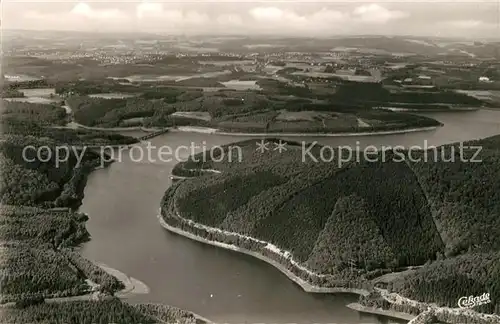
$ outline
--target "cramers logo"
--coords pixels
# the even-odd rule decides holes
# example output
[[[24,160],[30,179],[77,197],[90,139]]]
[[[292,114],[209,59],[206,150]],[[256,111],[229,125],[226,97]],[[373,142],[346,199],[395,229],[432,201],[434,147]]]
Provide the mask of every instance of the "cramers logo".
[[[461,308],[472,308],[481,305],[491,303],[490,295],[489,293],[485,293],[480,296],[475,296],[477,297],[471,296],[467,296],[461,297],[458,301],[458,306]]]

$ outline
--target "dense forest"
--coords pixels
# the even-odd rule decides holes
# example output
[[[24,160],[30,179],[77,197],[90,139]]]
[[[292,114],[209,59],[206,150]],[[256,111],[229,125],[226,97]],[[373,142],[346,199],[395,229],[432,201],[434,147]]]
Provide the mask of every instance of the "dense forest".
[[[409,275],[389,283],[388,289],[413,299],[430,302],[435,302],[440,305],[445,305],[449,307],[457,307],[458,298],[465,296],[479,296],[487,292],[490,294],[491,303],[486,304],[479,306],[475,309],[482,312],[500,314],[500,283],[498,280],[500,277],[500,253],[496,251],[489,253],[470,253],[458,256],[454,258],[441,259],[431,263]]]
[[[64,198],[75,172],[83,169],[74,167],[72,159],[67,165],[57,168],[49,162],[23,163],[19,156],[21,144],[53,144],[50,139],[45,142],[32,137],[11,137],[2,142],[2,168],[0,236],[1,240],[0,284],[2,288],[0,298],[2,309],[0,313],[0,323],[107,323],[158,323],[161,319],[184,324],[205,323],[192,314],[178,309],[163,305],[130,305],[112,297],[115,292],[124,288],[124,284],[92,262],[83,258],[74,249],[91,238],[85,227],[88,216],[75,212],[72,208],[82,197],[71,199]],[[46,299],[81,296],[90,299],[90,294],[98,293],[99,301],[46,301]],[[57,208],[48,208],[55,205],[61,206]],[[49,196],[47,190],[51,191]]]
[[[82,129],[56,128],[44,127],[34,121],[25,121],[17,119],[15,120],[9,119],[11,120],[3,120],[2,131],[4,136],[16,135],[17,136],[31,136],[37,138],[48,138],[58,143],[63,143],[68,145],[79,146],[87,145],[87,146],[110,145],[127,145],[137,143],[137,139],[129,136],[125,136],[117,133],[102,131],[98,131]]]
[[[1,111],[0,109],[2,121],[9,123],[13,120],[25,122],[35,122],[40,125],[46,126],[51,125],[64,125],[67,117],[65,109],[57,105],[37,104],[33,103],[21,102],[2,100],[0,103]]]
[[[2,160],[0,193],[2,218],[0,222],[0,236],[2,240],[2,258],[0,279],[2,287],[1,301],[21,303],[41,301],[45,298],[64,297],[90,293],[90,287],[85,280],[90,279],[100,285],[101,292],[112,293],[124,287],[115,278],[111,278],[94,265],[93,267],[60,250],[76,247],[89,240],[90,236],[85,227],[88,216],[73,211],[80,205],[87,174],[99,163],[99,155],[90,152],[83,155],[83,165],[76,166],[77,159],[73,150],[65,162],[56,163],[54,156],[48,156],[48,151],[44,151],[38,160],[35,150],[28,150],[23,158],[23,149],[31,144],[35,149],[43,146],[54,149],[58,143],[49,138],[41,139],[30,136],[7,135],[0,145],[0,156]]]
[[[148,100],[140,98],[116,99],[109,99],[85,97],[74,96],[66,100],[74,112],[74,120],[79,123],[88,126],[113,127],[119,126],[122,121],[135,118],[151,117],[157,114],[170,114],[175,112],[168,104],[160,100]]]
[[[292,253],[299,261],[319,264],[326,268],[329,259],[336,264],[331,267],[343,269],[353,259],[356,265],[369,271],[379,267],[395,267],[421,264],[434,257],[443,247],[431,217],[427,202],[411,170],[403,163],[382,163],[375,165],[367,162],[350,166],[326,176],[326,171],[314,170],[332,168],[327,164],[307,170],[295,168],[297,163],[290,165],[289,175],[282,172],[283,167],[277,168],[272,164],[266,163],[269,169],[258,172],[256,168],[229,173],[225,172],[222,176],[203,177],[200,182],[194,181],[181,185],[175,207],[188,218],[215,227],[226,224],[234,231],[270,242]],[[360,235],[359,244],[364,244],[363,240],[372,236],[375,241],[380,240],[389,246],[380,245],[379,249],[391,251],[382,253],[387,257],[383,258],[369,245],[359,246],[351,235],[347,235],[352,228],[348,225],[359,215],[357,229],[366,229]],[[345,196],[345,204],[353,204],[349,211],[356,215],[344,215],[346,208],[335,203]],[[335,235],[336,244],[327,251],[318,246],[327,246],[331,235]],[[300,179],[305,183],[297,185],[297,173],[302,170],[306,173]],[[252,215],[248,222],[254,225],[243,224],[242,218]],[[327,229],[336,230],[328,235],[318,235]],[[281,224],[286,231],[276,231],[276,224]],[[239,194],[227,195],[228,188],[235,188],[231,192]],[[263,201],[256,205],[254,198],[258,197]],[[322,174],[322,178],[314,177],[315,171]],[[346,225],[345,232],[341,231],[343,221]],[[377,192],[370,189],[376,186],[380,188]],[[243,231],[234,224],[242,224]],[[274,206],[274,210],[268,210],[269,205]],[[366,228],[363,223],[361,219],[366,219]],[[399,179],[395,186],[393,179]],[[336,271],[325,269],[327,273]],[[291,191],[287,188],[301,189]],[[350,254],[351,249],[358,252]],[[356,199],[352,194],[361,197]]]
[[[345,82],[332,97],[337,101],[342,102],[358,103],[360,104],[364,103],[376,106],[392,105],[394,103],[406,104],[410,107],[415,108],[414,104],[423,105],[422,109],[428,106],[426,105],[439,104],[461,105],[472,106],[479,106],[484,105],[482,101],[467,95],[445,90],[441,91],[404,91],[392,92],[384,88],[382,84],[373,83]],[[358,95],[363,92],[363,96]]]
[[[87,176],[95,167],[100,166],[102,155],[85,146],[116,145],[137,143],[136,138],[106,132],[63,128],[70,119],[65,109],[59,104],[40,104],[2,100],[0,115],[2,138],[0,145],[0,249],[1,323],[107,323],[157,323],[165,320],[182,324],[205,323],[188,312],[165,305],[130,305],[112,296],[125,287],[123,283],[94,263],[82,257],[75,249],[91,239],[85,225],[89,216],[75,211],[81,203]],[[2,96],[21,97],[22,93],[17,89],[47,87],[47,80],[2,85]],[[136,110],[157,111],[156,106],[148,106],[149,100],[138,98],[134,104],[128,103],[130,113],[124,117],[137,116]],[[57,161],[54,152],[59,152],[61,160]]]
[[[68,248],[63,249],[65,250],[61,250],[61,254],[65,256],[70,263],[79,270],[80,273],[93,282],[99,285],[99,290],[106,293],[111,295],[115,292],[125,288],[124,284],[116,278],[109,274],[94,263],[80,256],[80,254]]]
[[[54,85],[54,83],[49,81],[46,79],[37,79],[39,80],[35,80],[12,82],[3,82],[2,85],[2,89],[7,90],[27,89],[42,88],[49,88]]]
[[[55,249],[62,247],[66,247],[77,246],[91,238],[85,227],[85,222],[88,218],[86,215],[72,212],[66,209],[58,210],[49,210],[36,207],[25,207],[2,205],[1,210],[2,218],[0,221],[0,237],[6,241],[12,241],[28,243],[39,247],[46,246]]]
[[[243,163],[214,162],[209,159],[201,164],[193,161],[204,153],[176,166],[174,174],[193,178],[179,182],[164,195],[163,219],[169,224],[210,239],[237,245],[268,256],[280,262],[304,279],[316,284],[329,284],[341,282],[344,278],[355,278],[368,284],[377,275],[411,266],[424,266],[411,275],[399,278],[389,285],[391,290],[423,302],[435,302],[440,305],[455,306],[458,298],[488,291],[495,296],[489,306],[479,309],[487,313],[498,312],[499,302],[498,282],[500,262],[498,258],[500,230],[500,208],[496,198],[500,189],[500,136],[470,143],[484,147],[481,153],[482,163],[468,163],[457,158],[455,162],[448,162],[450,149],[445,155],[440,152],[460,144],[451,144],[426,153],[428,158],[417,163],[410,161],[405,153],[396,155],[388,151],[384,162],[354,161],[339,166],[336,162],[300,163],[301,150],[291,142],[288,151],[279,155],[275,152],[255,153],[253,141],[237,143],[242,147]],[[199,224],[229,231],[225,234],[208,231],[183,220],[192,220]],[[280,250],[280,254],[270,253],[259,241],[270,242]],[[305,271],[286,258],[287,253],[296,262],[316,274]],[[223,173],[209,173],[210,168]],[[253,241],[237,234],[253,237]],[[464,151],[466,156],[475,152]],[[226,154],[232,149],[227,145]]]
[[[481,163],[467,163],[461,162],[458,156],[459,149],[456,149],[457,155],[453,162],[449,162],[451,149],[428,152],[428,163],[411,163],[410,165],[427,197],[433,212],[434,221],[446,247],[444,252],[447,257],[472,251],[485,252],[500,250],[500,242],[498,238],[500,227],[500,205],[496,203],[500,198],[500,168],[500,155],[498,151],[500,144],[499,138],[495,137],[478,143],[469,144],[483,146],[481,154]],[[468,157],[465,151],[465,158],[471,158],[475,150],[470,150]]]
[[[2,136],[9,136],[14,135],[19,138],[30,136],[37,138],[48,138],[52,139],[54,143],[60,143],[70,145],[104,145],[131,144],[137,142],[136,139],[118,134],[99,131],[93,131],[81,129],[71,129],[60,127],[66,124],[69,120],[65,109],[58,105],[52,104],[40,104],[24,102],[14,102],[2,100],[0,112],[0,121],[2,128]]]
[[[0,144],[0,157],[2,158],[1,173],[0,201],[4,204],[13,205],[54,207],[74,207],[79,205],[83,194],[83,186],[87,175],[92,168],[99,165],[100,159],[98,154],[87,150],[83,151],[69,147],[65,151],[61,150],[61,157],[67,160],[63,162],[56,160],[56,155],[49,152],[56,152],[56,147],[61,148],[56,142],[50,139],[40,139],[30,136],[10,135]],[[77,159],[76,154],[84,153],[82,163],[76,169]],[[25,150],[29,145],[35,149]],[[46,147],[42,150],[37,149],[41,147]]]
[[[70,82],[59,83],[55,85],[55,93],[62,96],[75,95],[84,95],[105,93],[120,92],[133,92],[137,91],[137,87],[133,85],[128,83],[128,79],[124,85],[124,80],[103,79],[99,80],[88,81],[82,80]]]
[[[150,324],[157,323],[157,320],[149,316],[143,314],[132,306],[122,302],[117,299],[103,301],[80,301],[60,303],[53,303],[36,305],[28,307],[20,307],[8,309],[2,312],[0,316],[2,323],[49,323],[82,324],[107,324],[111,323],[130,324],[138,324],[136,323]]]
[[[485,312],[499,312],[498,286],[499,214],[499,140],[493,138],[480,142],[486,149],[483,164],[467,165],[442,161],[426,164],[356,161],[345,164],[302,162],[299,143],[288,142],[288,151],[284,153],[270,152],[263,154],[256,152],[254,140],[241,143],[245,163],[188,161],[175,166],[174,175],[198,177],[174,184],[165,195],[162,208],[165,222],[209,239],[236,245],[262,254],[281,263],[295,274],[315,285],[329,287],[372,288],[371,278],[410,266],[426,265],[413,273],[390,283],[387,289],[418,300],[452,306],[457,295],[479,294],[488,289],[494,297],[492,303],[481,308]],[[82,152],[82,145],[134,144],[137,139],[107,132],[64,128],[70,118],[61,103],[41,104],[1,100],[0,120],[2,128],[0,182],[0,232],[2,260],[0,267],[1,303],[14,303],[3,308],[0,323],[150,323],[159,322],[202,323],[193,314],[165,305],[129,305],[112,297],[125,285],[92,262],[81,257],[74,249],[91,238],[85,226],[88,216],[74,211],[81,203],[87,176],[100,162],[100,155],[91,151]],[[1,97],[23,97],[21,89],[54,86],[58,95],[72,108],[74,121],[84,125],[110,128],[127,126],[170,127],[189,125],[214,127],[231,132],[347,132],[388,130],[440,125],[436,120],[414,115],[375,110],[373,106],[393,101],[417,108],[420,102],[480,106],[480,101],[450,92],[389,93],[379,86],[338,82],[336,94],[320,94],[309,88],[263,78],[258,83],[263,90],[247,91],[224,89],[208,93],[200,89],[180,88],[167,83],[159,87],[120,80],[80,81],[63,84],[42,80],[3,85]],[[58,164],[43,151],[44,163],[34,154],[42,145],[49,148],[64,147],[70,152],[67,161]],[[48,303],[45,299],[92,294],[105,299],[97,302]],[[180,83],[187,86],[222,86],[221,81],[232,74],[216,79],[192,79]],[[125,93],[133,97],[106,99],[88,96],[100,93]],[[194,226],[186,220],[232,232],[228,234]],[[82,164],[77,166],[77,156],[84,152]],[[34,146],[23,158],[23,147]],[[360,91],[367,94],[363,100],[358,100]],[[233,156],[229,144],[225,156]],[[265,242],[273,243],[273,250]]]
[[[26,244],[9,243],[12,244],[2,247],[8,250],[3,254],[1,266],[2,302],[8,302],[22,300],[38,294],[42,296],[59,297],[71,296],[86,293],[89,289],[83,277],[73,270],[70,262],[65,256],[50,248],[40,248]]]
[[[41,304],[28,307],[20,306],[13,308],[4,309],[0,314],[0,322],[5,323],[27,323],[88,324],[108,324],[112,323],[123,324],[144,324],[167,323],[190,324],[205,324],[206,322],[189,312],[181,310],[177,308],[156,304],[129,304],[116,298],[112,298],[104,301],[81,301]]]
[[[87,175],[92,169],[100,164],[100,154],[84,150],[79,145],[93,143],[108,145],[112,143],[135,142],[133,138],[102,133],[53,128],[66,123],[66,112],[61,106],[3,101],[1,121],[3,134],[0,149],[0,197],[1,207],[0,232],[2,259],[0,266],[1,303],[15,302],[17,305],[43,302],[44,298],[66,297],[90,293],[91,289],[86,280],[90,278],[100,286],[101,291],[111,294],[123,287],[116,279],[89,266],[77,261],[68,254],[62,253],[62,249],[70,249],[79,246],[91,238],[84,225],[89,217],[74,211],[81,203]],[[60,152],[62,161],[56,161],[56,147]],[[78,157],[81,153],[81,163],[77,165]]]
[[[110,127],[137,126],[153,127],[198,126],[214,127],[227,132],[266,132],[270,133],[293,132],[313,133],[375,131],[402,129],[413,127],[429,127],[441,125],[436,121],[427,117],[377,110],[357,109],[341,107],[327,103],[314,103],[284,99],[278,100],[269,100],[264,96],[253,93],[247,93],[230,91],[230,97],[224,93],[207,95],[186,101],[167,102],[160,99],[147,100],[139,97],[123,99],[108,99],[73,96],[67,100],[69,104],[73,109],[75,121],[86,126]],[[196,113],[209,113],[209,119],[196,117]],[[186,116],[176,116],[174,112],[185,112]],[[300,116],[297,112],[307,112],[308,116]],[[364,123],[361,127],[359,120]],[[191,117],[187,113],[194,113]]]

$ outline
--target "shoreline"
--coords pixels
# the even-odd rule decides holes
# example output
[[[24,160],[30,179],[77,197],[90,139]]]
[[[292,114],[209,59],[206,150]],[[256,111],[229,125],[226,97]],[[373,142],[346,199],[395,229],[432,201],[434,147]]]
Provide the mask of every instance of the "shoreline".
[[[150,291],[149,287],[141,281],[135,278],[131,277],[120,271],[105,264],[95,262],[95,264],[103,270],[117,279],[125,285],[123,289],[114,293],[114,297],[115,296],[119,298],[124,298],[128,297],[132,295],[141,294],[148,294]]]
[[[429,131],[436,130],[443,125],[439,125],[437,126],[433,126],[417,128],[383,131],[349,133],[237,133],[221,131],[215,128],[182,126],[184,128],[171,128],[170,132],[177,132],[200,133],[213,135],[232,136],[259,137],[277,137],[275,136],[284,137],[352,137],[359,136],[382,135],[390,135]]]
[[[206,244],[245,254],[256,258],[269,264],[278,270],[299,286],[306,292],[311,293],[349,293],[366,296],[370,293],[364,289],[350,288],[344,288],[340,287],[334,288],[325,288],[317,286],[314,286],[294,274],[278,262],[256,252],[252,251],[232,245],[220,242],[208,240],[186,231],[180,229],[170,225],[165,222],[160,212],[157,217],[161,226],[168,231],[187,238]]]
[[[357,312],[383,316],[391,318],[399,319],[411,322],[414,321],[429,310],[435,311],[437,315],[443,316],[446,318],[458,316],[465,316],[469,318],[482,320],[486,323],[493,323],[497,318],[500,319],[499,315],[478,313],[468,309],[455,309],[447,307],[439,307],[433,304],[413,300],[395,293],[390,293],[386,292],[381,295],[389,304],[400,305],[410,305],[421,309],[423,306],[427,311],[423,310],[419,315],[415,315],[390,309],[386,309],[364,306],[358,302],[350,303],[345,306]],[[368,296],[369,292],[363,289],[351,288],[324,288],[312,285],[306,281],[298,277],[278,262],[259,253],[230,244],[209,240],[166,223],[160,211],[157,217],[161,226],[168,231],[195,241],[225,249],[245,254],[256,258],[267,263],[275,268],[285,275],[292,281],[298,285],[307,293],[349,293],[364,296]],[[375,288],[377,291],[382,292],[385,290]]]
[[[170,232],[198,242],[210,245],[228,250],[245,254],[256,258],[267,263],[277,269],[289,279],[300,287],[307,293],[328,293],[332,294],[339,293],[348,293],[366,297],[370,296],[370,291],[360,288],[350,288],[336,287],[330,288],[314,286],[305,280],[296,275],[279,262],[259,253],[231,244],[206,239],[195,234],[176,227],[167,223],[163,216],[162,208],[161,207],[157,216],[161,226]],[[358,303],[352,303],[344,306],[361,313],[366,313],[385,316],[391,318],[401,319],[409,321],[413,320],[416,316],[408,313],[365,307]],[[183,218],[179,214],[177,217]]]
[[[337,288],[323,288],[312,285],[295,275],[279,263],[258,253],[232,245],[220,242],[208,240],[167,224],[160,213],[157,216],[162,227],[171,232],[202,243],[249,255],[267,263],[274,267],[287,276],[291,280],[300,286],[305,292],[314,293],[349,293],[361,295],[367,295],[359,291],[363,289]],[[385,311],[381,309],[366,307],[356,303],[346,305],[346,306],[356,311],[361,312],[408,320],[410,316],[415,318],[416,316],[406,313],[391,311]],[[189,311],[187,311],[202,319],[205,318]],[[116,293],[117,298],[125,298],[118,294],[122,291]],[[432,129],[436,129],[440,126],[430,127]],[[124,274],[115,269],[113,269],[124,275]],[[414,131],[419,131],[422,129],[418,129]],[[127,277],[133,280],[135,278]],[[215,133],[216,136],[221,134]],[[235,135],[230,133],[227,135]],[[337,136],[341,136],[344,134],[340,134]],[[118,279],[123,282],[119,277]]]
[[[477,111],[483,108],[479,107],[462,107],[464,108],[457,107],[446,109],[429,109],[407,108],[391,107],[387,106],[389,107],[378,107],[374,109],[376,109],[397,112],[421,113],[430,113],[463,112],[468,112]]]
[[[234,132],[223,131],[216,128],[193,126],[167,127],[169,132],[188,133],[198,133],[212,135],[244,137],[319,137],[349,137],[366,136],[389,135],[393,135],[420,132],[433,131],[444,125],[437,125],[435,126],[431,126],[415,128],[401,129],[382,131],[358,132],[348,132],[344,133],[340,132],[334,133],[292,133],[272,132],[256,133]],[[98,131],[117,132],[138,131],[142,131],[146,133],[152,133],[164,130],[161,128],[148,128],[140,126],[130,127],[116,127],[108,128],[87,126],[75,123],[62,126],[55,126],[52,128],[65,129],[81,129]]]
[[[120,299],[124,299],[136,295],[149,293],[149,287],[145,284],[137,279],[128,276],[122,272],[114,268],[112,268],[104,264],[95,262],[89,260],[104,271],[111,275],[124,284],[125,288],[114,293],[113,296]],[[87,293],[62,297],[52,297],[44,298],[44,302],[49,303],[56,303],[80,301],[87,301],[98,300],[100,293],[92,289],[92,286],[98,287],[99,285],[93,282],[89,278],[87,282],[91,287],[91,290]],[[17,303],[15,302],[0,303],[0,307],[8,307],[13,306]]]
[[[359,312],[361,313],[365,313],[385,316],[389,317],[394,318],[410,321],[417,317],[417,316],[407,313],[389,310],[385,310],[381,308],[377,308],[364,306],[358,303],[351,303],[346,305],[346,307]]]

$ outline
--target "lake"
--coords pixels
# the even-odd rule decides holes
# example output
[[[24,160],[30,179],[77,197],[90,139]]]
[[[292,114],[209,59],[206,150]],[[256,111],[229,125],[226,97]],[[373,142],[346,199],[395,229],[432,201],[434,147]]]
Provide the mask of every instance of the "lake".
[[[223,323],[343,323],[349,324],[372,323],[386,323],[387,319],[370,315],[363,315],[344,306],[349,303],[357,300],[357,296],[344,294],[324,295],[306,293],[277,270],[265,263],[248,256],[206,245],[169,233],[160,226],[156,217],[164,191],[171,184],[170,173],[176,162],[133,162],[127,153],[121,162],[114,163],[108,168],[96,170],[89,177],[81,210],[91,216],[87,226],[93,239],[84,246],[82,252],[85,257],[111,266],[145,283],[150,289],[150,294],[131,297],[130,302],[155,302],[169,304],[195,312],[216,322]],[[445,126],[433,131],[393,135],[348,137],[312,138],[302,138],[294,140],[318,141],[330,145],[368,146],[423,145],[426,140],[429,145],[438,145],[458,141],[482,138],[500,133],[500,111],[480,110],[472,112],[425,114],[443,122]],[[151,144],[158,147],[164,145],[174,148],[194,142],[201,146],[204,141],[208,147],[248,139],[243,137],[171,132],[152,139]]]

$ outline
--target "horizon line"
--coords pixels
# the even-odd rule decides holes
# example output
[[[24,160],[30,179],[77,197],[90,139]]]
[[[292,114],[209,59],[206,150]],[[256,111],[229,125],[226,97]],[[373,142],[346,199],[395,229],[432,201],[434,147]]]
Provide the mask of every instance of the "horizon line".
[[[450,36],[428,35],[396,34],[370,34],[362,33],[340,34],[333,34],[320,36],[306,35],[297,35],[262,33],[245,34],[241,33],[209,33],[191,32],[169,33],[163,33],[159,31],[134,31],[130,30],[118,31],[89,30],[53,29],[31,29],[9,28],[4,27],[0,29],[3,32],[51,32],[76,33],[95,34],[107,35],[120,34],[134,35],[132,34],[144,34],[154,36],[160,36],[167,37],[171,36],[182,37],[240,37],[244,38],[261,37],[286,38],[307,39],[329,39],[341,37],[377,37],[400,38],[410,37],[417,38],[431,38],[438,39],[461,40],[477,40],[500,41],[500,35],[496,37],[488,35],[488,36],[477,37],[471,36]]]

